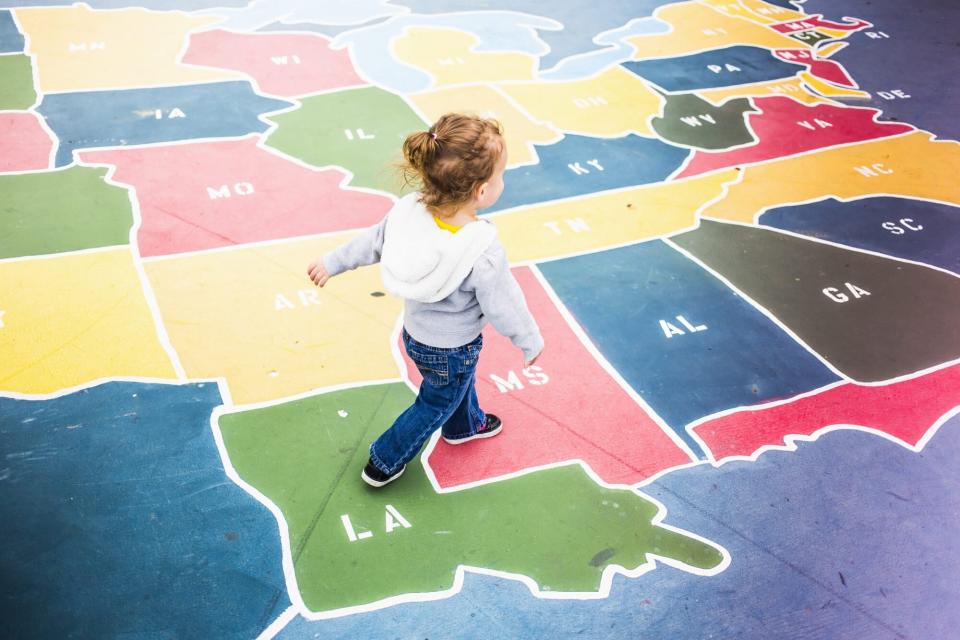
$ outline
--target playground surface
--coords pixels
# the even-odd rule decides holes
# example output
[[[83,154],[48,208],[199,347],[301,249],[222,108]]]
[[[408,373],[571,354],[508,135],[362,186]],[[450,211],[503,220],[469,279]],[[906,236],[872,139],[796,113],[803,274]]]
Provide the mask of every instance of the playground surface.
[[[12,638],[282,638],[676,638],[947,639],[960,633],[960,127],[956,34],[960,5],[826,0],[555,0],[373,0],[311,3],[292,0],[0,2],[0,506],[1,636]],[[369,445],[413,399],[421,379],[401,347],[402,300],[385,294],[376,264],[340,275],[318,290],[306,276],[307,263],[381,220],[406,189],[395,171],[402,139],[452,110],[498,118],[510,149],[504,196],[488,211],[547,345],[537,364],[524,370],[519,351],[489,326],[477,373],[481,407],[504,418],[503,434],[454,448],[435,435],[398,481],[376,491],[359,480]]]

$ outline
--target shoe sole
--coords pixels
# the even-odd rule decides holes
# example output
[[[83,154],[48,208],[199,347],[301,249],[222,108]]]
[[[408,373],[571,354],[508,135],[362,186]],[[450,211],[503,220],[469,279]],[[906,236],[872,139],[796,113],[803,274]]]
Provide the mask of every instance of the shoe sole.
[[[503,426],[502,424],[495,429],[464,438],[451,440],[443,436],[443,440],[449,444],[454,446],[466,443],[467,442],[479,439],[487,438],[495,436],[502,431]]]
[[[361,476],[362,480],[372,487],[378,488],[386,485],[400,477],[405,470],[405,465],[401,470],[394,475],[383,481],[378,481],[371,478],[362,470]]]

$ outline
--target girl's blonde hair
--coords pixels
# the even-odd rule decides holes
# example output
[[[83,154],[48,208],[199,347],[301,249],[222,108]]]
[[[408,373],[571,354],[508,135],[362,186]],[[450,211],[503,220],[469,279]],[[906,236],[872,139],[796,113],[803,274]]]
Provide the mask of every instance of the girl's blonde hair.
[[[403,145],[404,162],[401,166],[407,185],[419,189],[423,204],[436,208],[462,204],[471,200],[477,187],[490,179],[505,148],[501,125],[496,120],[455,113],[450,113],[441,117],[429,130],[417,132],[408,136]]]

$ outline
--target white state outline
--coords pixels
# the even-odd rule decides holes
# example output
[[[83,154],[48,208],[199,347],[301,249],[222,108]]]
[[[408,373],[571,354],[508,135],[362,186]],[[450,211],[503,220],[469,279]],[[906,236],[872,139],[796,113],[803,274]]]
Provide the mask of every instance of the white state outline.
[[[323,167],[315,167],[271,148],[262,146],[273,129],[277,127],[276,123],[264,119],[265,116],[280,114],[303,106],[299,99],[318,94],[306,94],[302,96],[277,96],[262,91],[255,78],[248,73],[214,67],[210,68],[243,76],[249,81],[254,94],[273,99],[281,99],[293,103],[291,107],[259,114],[257,118],[271,125],[268,129],[262,132],[250,132],[237,137],[192,138],[175,141],[150,143],[120,147],[93,147],[74,150],[71,164],[56,168],[54,162],[59,146],[59,141],[50,129],[41,114],[35,111],[46,95],[56,93],[73,93],[78,91],[62,92],[43,92],[40,87],[38,75],[39,71],[35,58],[36,54],[30,53],[29,34],[24,33],[17,19],[16,11],[11,8],[10,13],[18,29],[25,38],[24,52],[10,52],[11,55],[23,54],[30,56],[34,82],[34,88],[36,95],[36,103],[26,111],[34,113],[54,143],[51,153],[49,166],[42,171],[55,171],[67,169],[74,165],[87,166],[106,166],[110,168],[107,175],[108,182],[116,169],[116,165],[86,164],[77,160],[76,153],[87,151],[107,150],[135,148],[137,146],[165,146],[201,143],[205,141],[220,141],[245,138],[254,135],[260,138],[258,145],[272,153],[314,171],[321,171],[329,169],[338,169],[346,174],[339,188],[367,191],[383,196],[397,198],[386,192],[350,187],[346,184],[353,178],[353,174],[344,167],[336,165],[327,165]],[[87,381],[72,387],[60,389],[53,393],[41,394],[26,394],[15,392],[0,392],[0,396],[17,399],[36,400],[50,399],[73,394],[81,390],[112,382],[141,382],[176,386],[184,384],[194,384],[202,386],[211,382],[218,385],[223,404],[215,408],[211,416],[211,426],[221,457],[224,461],[224,467],[236,475],[227,458],[217,421],[221,415],[243,411],[250,407],[282,404],[302,398],[323,394],[342,389],[375,385],[402,381],[411,384],[406,378],[406,368],[404,364],[400,369],[402,373],[400,378],[375,381],[366,380],[359,383],[351,383],[313,389],[294,396],[284,397],[253,405],[235,405],[230,395],[228,382],[225,377],[176,380],[165,379],[113,376]],[[532,580],[526,576],[509,574],[461,565],[457,568],[453,586],[449,590],[426,594],[406,594],[385,599],[377,602],[339,610],[337,615],[325,615],[321,614],[317,616],[305,615],[306,619],[323,619],[378,609],[403,602],[413,602],[442,599],[458,593],[462,587],[464,574],[468,572],[497,576],[518,581],[526,585],[535,597],[555,599],[602,599],[608,597],[613,576],[620,574],[630,577],[636,577],[655,568],[657,558],[667,565],[689,571],[688,567],[680,566],[674,561],[648,554],[647,562],[631,571],[612,564],[604,569],[600,591],[580,594],[570,593],[539,592]],[[640,488],[655,481],[660,477],[672,471],[707,464],[719,466],[736,458],[726,458],[719,461],[698,461],[665,470],[646,480],[633,486],[617,485],[608,485],[593,473],[589,466],[581,461],[576,460],[557,463],[542,468],[565,466],[572,464],[581,464],[586,474],[602,487],[630,490],[636,495],[657,505],[658,511],[651,524],[660,526],[718,548],[724,556],[724,561],[708,575],[721,572],[727,568],[731,559],[727,551],[714,543],[693,533],[659,522],[667,516],[665,507],[657,501],[641,492]],[[840,424],[826,426],[809,435],[795,434],[787,434],[784,439],[785,445],[769,445],[762,447],[747,459],[754,461],[768,450],[795,450],[797,442],[817,440],[821,435],[835,430],[846,429],[865,431],[892,441],[915,451],[920,451],[944,423],[958,412],[954,411],[946,414],[932,426],[928,428],[925,434],[915,446],[909,446],[887,434],[867,427]],[[68,254],[78,254],[112,250],[127,246],[131,252],[136,248],[137,252],[134,258],[151,310],[155,312],[155,322],[161,322],[158,326],[158,339],[162,322],[155,307],[156,303],[145,279],[145,272],[143,263],[155,259],[170,259],[194,254],[173,254],[145,259],[139,255],[139,248],[135,240],[136,231],[141,223],[139,204],[138,201],[133,207],[134,223],[131,227],[131,244],[112,247],[103,247],[70,252],[19,257],[0,260],[0,264],[13,261],[37,259],[49,259],[61,257]],[[658,239],[664,240],[670,244],[669,237],[690,229],[685,228],[639,240],[632,240],[622,244],[593,248],[584,251],[542,259],[518,262],[511,266],[529,266],[539,281],[543,279],[535,264],[579,255],[590,254],[623,246],[627,246]],[[286,610],[257,637],[260,638],[271,638],[296,617],[298,613],[303,613],[303,606],[299,610],[296,603],[299,598],[299,590],[290,588],[290,580],[286,579],[289,594],[294,605]],[[850,199],[831,194],[822,194],[808,201],[812,202],[826,199],[831,197],[843,202],[876,197],[908,198],[914,200],[936,202],[952,206],[959,206],[957,202],[933,200],[889,193],[858,194]],[[742,182],[744,174],[742,170],[737,175],[736,179],[723,183],[720,194],[706,202],[696,211],[693,228],[697,228],[703,211],[712,204],[720,201],[728,195],[729,187]],[[193,33],[221,29],[216,22],[186,32],[181,53],[176,62],[185,66],[202,68],[207,66],[184,63],[181,57],[188,47],[190,38]],[[267,241],[264,243],[275,244],[309,239],[317,237],[354,232],[358,229],[352,229],[305,236],[298,236]],[[326,93],[367,86],[376,86],[365,76],[356,64],[352,47],[347,47],[356,74],[369,84],[352,87],[340,87],[319,93]],[[93,9],[85,3],[65,3],[64,5],[33,7],[21,7],[33,10],[41,10],[83,5],[93,11],[125,11],[130,8],[104,9]],[[685,427],[693,438],[698,438],[692,427],[721,414],[744,410],[744,407],[730,409],[698,419]],[[218,82],[239,81],[244,78],[239,77],[232,80],[210,80],[193,83],[181,83],[174,85],[149,85],[138,88],[151,89],[166,86],[184,86],[188,84],[214,84]],[[567,199],[572,200],[586,199],[620,190],[635,189],[653,185],[635,186],[604,192],[596,192],[578,195]],[[818,390],[813,390],[790,399],[776,402],[786,403],[794,401],[804,395],[813,395],[842,384],[847,384],[843,379]],[[522,206],[487,215],[494,216],[531,207],[549,204],[555,201],[546,201]],[[110,182],[115,186],[127,189],[131,202],[136,201],[136,188],[132,185]],[[424,461],[424,470],[430,469],[426,459],[436,442],[436,434],[422,454]],[[832,39],[817,44],[814,50],[821,45],[833,45],[840,44],[841,48],[850,44],[844,39]],[[402,363],[396,339],[391,339],[391,346],[395,359]],[[332,43],[334,39],[328,36],[310,31],[291,31],[286,33],[296,34],[300,33],[324,37]],[[229,247],[218,248],[210,251],[219,251],[243,248],[261,243],[248,243]],[[766,210],[780,206],[786,206],[792,203],[778,203],[760,210],[754,217],[755,222]],[[108,91],[127,90],[138,87],[123,86],[111,89],[100,88],[83,91]],[[281,532],[281,545],[284,545],[284,532],[286,524],[281,515],[278,520]],[[756,163],[752,166],[779,161],[791,156],[782,156]],[[532,81],[549,82],[575,82],[586,78],[579,78],[575,80],[558,80],[536,79]],[[876,142],[883,139],[873,139],[837,146],[848,146]],[[903,380],[919,377],[929,370],[904,375]],[[803,155],[815,153],[838,147],[826,147],[811,150],[798,155]],[[240,488],[248,489],[242,480],[227,474]],[[509,98],[497,85],[502,83],[483,83]],[[39,173],[35,170],[24,170],[13,172],[5,172],[1,175],[7,175],[23,173]],[[747,21],[756,25],[746,17],[722,14],[728,18]],[[773,403],[767,403],[767,405],[752,405],[745,408],[748,410],[758,410]],[[376,88],[398,96],[406,101],[405,96],[381,87]],[[924,132],[930,134],[929,142],[947,140],[938,140],[936,134]],[[458,488],[452,488],[444,491],[467,489],[475,485],[465,485]],[[577,325],[564,318],[575,333]],[[545,287],[552,301],[555,295],[549,287]],[[592,345],[580,338],[589,352]],[[844,249],[855,250],[857,248],[836,244]],[[397,319],[396,327],[402,326],[402,316]],[[824,98],[831,103],[843,104],[828,97]],[[886,381],[881,383],[871,383],[876,386],[882,386],[890,382]],[[190,13],[182,10],[173,10],[172,12],[185,14]],[[540,469],[540,468],[522,471],[520,475]],[[712,455],[708,447],[703,447],[708,456]],[[289,578],[286,564],[284,564],[285,577]],[[942,368],[951,365],[943,364],[932,369]],[[882,257],[897,259],[883,254],[875,254]],[[606,370],[605,360],[598,360]],[[711,47],[701,51],[706,51],[723,47]],[[714,11],[718,11],[709,5],[702,5]],[[799,48],[808,45],[798,41]],[[746,46],[757,46],[752,43],[741,43]],[[563,315],[563,306],[556,305]],[[672,430],[668,430],[668,434],[676,435]],[[578,55],[587,55],[594,52],[586,52]],[[716,171],[732,169],[731,166]],[[364,28],[361,24],[354,31]],[[414,113],[423,117],[415,108]],[[921,266],[933,266],[917,262]],[[900,135],[908,135],[915,132],[908,132]],[[732,222],[724,219],[718,219],[723,222]],[[769,84],[770,80],[765,82],[756,84]],[[810,237],[800,235],[804,240]],[[698,569],[690,573],[700,573]],[[255,33],[239,32],[248,35]],[[668,22],[672,31],[674,26]],[[727,43],[724,47],[734,46]],[[399,330],[395,327],[395,336]],[[656,11],[651,17],[656,18]],[[287,552],[289,549],[289,542],[287,542]],[[604,73],[605,69],[596,73]],[[765,228],[774,229],[761,224]],[[435,479],[430,477],[432,484]],[[145,11],[155,11],[150,8]],[[656,415],[651,411],[650,416]],[[531,117],[534,122],[539,121]],[[268,503],[267,507],[273,510]],[[542,124],[550,126],[547,122]],[[551,50],[547,45],[547,51]],[[600,137],[589,133],[594,137]],[[699,177],[706,174],[698,174]],[[862,385],[867,383],[856,383]],[[489,482],[498,481],[494,479]]]
[[[371,85],[398,95],[408,95],[398,93],[392,88],[381,87],[363,72],[362,66],[357,64],[353,52],[355,42],[345,42],[348,35],[370,29],[379,29],[391,23],[419,16],[408,9],[407,13],[390,16],[386,20],[365,26],[361,25],[354,29],[340,33],[332,39],[331,49],[336,50],[347,48],[351,53],[351,60],[358,75]],[[533,34],[533,41],[539,41],[543,47],[541,57],[549,53],[552,48],[540,37],[539,30],[558,31],[563,29],[563,25],[552,18],[517,11],[499,10],[494,13],[507,13],[528,18],[534,21],[553,22],[557,28],[535,27],[524,22],[525,29]],[[414,66],[402,59],[396,58],[397,63],[428,76],[430,83],[427,88],[412,92],[410,95],[430,90],[436,79],[427,69]],[[471,15],[492,12],[486,9],[460,12],[441,12],[422,16],[428,18],[439,18],[464,14]],[[478,35],[462,28],[446,25],[425,24],[412,26],[417,27],[449,29],[462,31],[474,37]],[[404,26],[400,32],[392,35],[386,43],[386,48],[393,54],[395,40],[402,36],[408,27]],[[480,53],[518,53],[522,55],[531,55],[525,52],[518,52],[506,49],[498,49]],[[534,69],[535,78],[538,70]]]
[[[787,202],[764,206],[755,214],[753,219],[750,223],[718,217],[708,216],[700,216],[704,219],[720,222],[738,223],[744,226],[778,231],[804,239],[809,239],[835,245],[840,248],[867,253],[941,271],[949,275],[960,276],[960,271],[955,272],[937,265],[918,261],[891,254],[839,242],[835,240],[829,240],[785,229],[761,222],[762,216],[773,210],[781,208],[823,202],[830,199],[842,204],[877,198],[888,198],[933,204],[957,208],[960,214],[960,201],[956,202],[943,201],[914,196],[883,193],[874,193],[870,194],[859,194],[846,198],[835,195],[829,195],[817,196],[801,200]]]
[[[92,12],[103,13],[114,13],[136,11],[141,11],[151,14],[178,14],[185,19],[201,19],[209,17],[202,14],[181,9],[159,10],[134,5],[111,8],[94,8],[82,0],[58,5],[29,5],[9,9],[14,16],[16,11],[47,11],[82,8]],[[43,91],[43,95],[67,94],[106,91],[116,91],[187,86],[193,86],[199,84],[212,84],[220,82],[236,81],[242,78],[216,79],[144,85],[132,85],[86,88],[51,91]],[[189,36],[196,31],[204,31],[213,24],[190,28],[184,31],[184,37],[179,51],[172,63],[172,67],[202,67],[198,65],[183,64],[182,59],[189,45]],[[39,69],[35,81],[35,88],[39,94],[42,89],[39,80]],[[25,38],[29,37],[15,17],[17,27]],[[230,69],[210,67],[223,73],[237,73]],[[40,56],[37,52],[30,52],[31,57]],[[25,46],[25,52],[30,51],[29,42]]]
[[[843,142],[836,144],[819,146],[791,154],[777,155],[771,158],[736,163],[726,166],[710,169],[688,176],[682,175],[690,166],[696,153],[692,153],[683,164],[670,175],[666,182],[682,177],[691,177],[705,175],[724,169],[738,168],[743,169],[772,161],[791,159],[805,154],[833,149],[860,143],[865,143],[900,137],[919,132],[927,132],[913,125],[904,123],[891,123],[878,120],[883,111],[873,107],[830,104],[811,104],[802,102],[793,96],[782,94],[747,98],[757,111],[744,112],[744,116],[749,120],[748,113],[758,117],[768,114],[754,100],[760,100],[781,98],[791,100],[805,109],[814,110],[823,107],[834,109],[868,112],[874,112],[869,124],[877,125],[875,130],[903,126],[910,127],[907,131],[852,141]],[[698,150],[700,155],[707,157],[720,157],[730,151],[763,146],[762,140],[748,123],[748,129],[755,138],[755,142],[715,151]],[[810,119],[817,119],[811,113]],[[799,131],[799,135],[809,135]]]
[[[762,445],[749,455],[724,456],[718,460],[711,452],[706,462],[717,468],[729,462],[754,462],[764,453],[771,451],[796,451],[796,442],[813,442],[826,433],[842,430],[854,430],[866,432],[886,439],[914,452],[920,452],[941,426],[955,416],[960,414],[960,394],[958,394],[958,401],[956,405],[942,414],[932,425],[925,427],[923,434],[915,446],[875,427],[839,422],[821,426],[809,434],[788,433],[783,435],[783,444],[769,443]],[[797,403],[844,386],[871,387],[879,388],[919,379],[940,371],[960,366],[960,357],[956,359],[932,366],[925,369],[882,381],[869,383],[841,380],[785,398],[777,399],[752,405],[743,405],[722,410],[695,420],[687,425],[688,432],[699,442],[704,442],[696,431],[699,426],[720,418],[739,413],[764,411],[771,408]],[[645,479],[640,485],[645,486],[651,482]],[[709,446],[704,449],[710,451]]]
[[[579,464],[587,477],[603,488],[629,492],[639,499],[648,501],[657,507],[657,512],[649,523],[654,527],[662,527],[674,533],[694,539],[717,550],[722,555],[722,561],[712,569],[704,570],[673,559],[650,553],[645,553],[646,561],[632,570],[616,564],[607,565],[602,572],[598,591],[580,592],[557,592],[540,589],[536,581],[525,575],[460,564],[456,568],[452,586],[448,589],[431,592],[402,594],[362,604],[323,611],[312,611],[306,607],[298,587],[293,563],[288,524],[280,508],[258,490],[240,477],[229,458],[219,426],[220,417],[237,413],[287,404],[292,399],[282,398],[235,407],[217,406],[211,415],[210,422],[226,475],[267,508],[275,517],[279,527],[282,550],[282,563],[289,596],[298,613],[307,620],[325,620],[384,608],[403,603],[435,601],[448,598],[460,592],[466,572],[493,576],[517,581],[525,585],[534,597],[545,599],[584,600],[604,599],[608,597],[614,576],[638,577],[656,568],[658,562],[695,575],[710,576],[720,573],[728,567],[732,559],[726,548],[697,534],[662,522],[667,516],[667,508],[654,498],[640,491],[637,486],[606,483],[581,461],[568,461],[555,464],[543,468],[554,468]],[[324,391],[304,394],[297,399],[323,395],[332,391],[377,386],[389,381],[366,381],[328,388]],[[491,479],[455,489],[459,491],[497,482],[503,479]],[[399,356],[398,348],[393,340],[395,353]],[[437,493],[453,493],[453,489]],[[427,456],[426,448],[420,456]],[[431,484],[435,480],[428,474]],[[438,433],[431,440],[436,441]]]
[[[700,462],[695,453],[666,422],[632,387],[601,353],[560,299],[536,265],[526,265],[568,328],[584,349],[604,371],[615,385],[667,436],[674,445],[688,457],[689,462],[668,467],[648,477],[659,477],[670,471],[685,468]],[[529,467],[472,482],[442,487],[430,462],[430,458],[440,438],[439,430],[430,437],[422,453],[421,460],[427,476],[437,493],[451,493],[499,481],[520,477],[537,471],[575,464],[579,464],[593,476],[600,477],[583,458],[575,457]],[[398,324],[393,342],[398,365],[409,388],[416,394],[417,388],[409,378],[408,369],[397,347],[402,322]],[[639,481],[632,483],[606,483],[611,486],[628,487],[637,485]],[[604,455],[611,455],[604,450]]]
[[[178,60],[179,65],[201,69],[218,70],[227,69],[247,78],[255,89],[254,93],[265,97],[289,101],[293,101],[302,97],[307,97],[344,90],[368,87],[373,85],[358,73],[355,62],[348,51],[347,56],[355,75],[361,80],[362,84],[352,84],[293,94],[275,94],[264,90],[255,76],[248,71],[191,62],[185,62],[183,59],[190,48],[193,36],[218,31],[234,35],[266,39],[276,39],[287,35],[315,37],[326,41],[327,48],[332,52],[337,51],[330,46],[332,39],[324,34],[316,32],[282,31],[277,32],[244,32],[213,25],[186,33],[185,45]]]

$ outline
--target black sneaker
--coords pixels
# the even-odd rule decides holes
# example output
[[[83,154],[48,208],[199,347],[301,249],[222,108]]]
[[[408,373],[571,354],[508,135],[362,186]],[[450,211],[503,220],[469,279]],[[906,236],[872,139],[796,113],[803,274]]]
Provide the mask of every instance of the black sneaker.
[[[361,475],[362,480],[372,487],[381,487],[391,482],[399,477],[405,471],[405,465],[403,466],[392,475],[388,475],[379,470],[371,461],[368,461]]]
[[[502,429],[502,422],[500,418],[492,414],[486,414],[486,422],[474,435],[461,438],[452,439],[443,437],[446,442],[452,445],[459,445],[477,439],[493,437],[499,433]]]

